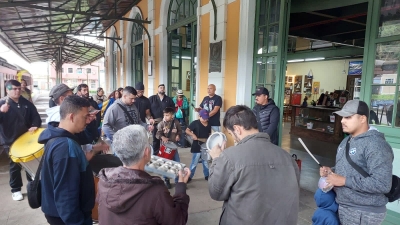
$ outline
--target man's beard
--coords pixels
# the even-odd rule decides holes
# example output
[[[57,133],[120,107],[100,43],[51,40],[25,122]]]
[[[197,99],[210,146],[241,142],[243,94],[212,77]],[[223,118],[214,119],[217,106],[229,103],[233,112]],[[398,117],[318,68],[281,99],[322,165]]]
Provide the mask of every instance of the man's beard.
[[[158,94],[163,95],[165,95],[165,91],[159,91]]]

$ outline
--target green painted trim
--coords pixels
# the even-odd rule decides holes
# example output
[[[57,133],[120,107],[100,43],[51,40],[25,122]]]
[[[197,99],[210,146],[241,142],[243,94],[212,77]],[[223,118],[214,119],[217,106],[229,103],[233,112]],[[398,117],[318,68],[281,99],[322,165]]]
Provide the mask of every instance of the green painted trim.
[[[376,31],[374,28],[374,14],[376,10],[374,10],[375,3],[374,0],[369,0],[368,7],[367,18],[367,22],[365,38],[365,42],[364,46],[367,46],[364,48],[363,61],[363,65],[362,69],[363,73],[363,76],[361,76],[361,83],[362,83],[360,91],[360,99],[366,102],[371,102],[372,84],[375,65],[375,48],[373,42],[375,35],[373,35]]]
[[[385,221],[381,224],[384,225],[396,225],[400,224],[400,214],[391,210],[387,210],[387,216],[386,214]]]
[[[257,0],[256,5],[256,14],[255,19],[254,34],[255,32],[254,39],[254,47],[253,45],[254,52],[253,61],[252,80],[252,93],[254,93],[256,88],[255,89],[257,76],[256,71],[257,62],[256,60],[256,56],[258,45],[259,40],[258,35],[259,20],[260,8],[260,0]],[[255,102],[253,101],[252,100],[253,97],[251,96],[248,97],[251,98],[251,107],[253,108],[255,106]]]
[[[214,40],[218,39],[217,38],[217,7],[215,1],[216,0],[211,0],[213,8],[214,16]]]
[[[197,15],[193,15],[189,17],[179,21],[175,23],[174,24],[167,27],[167,31],[169,32],[173,30],[177,29],[181,27],[194,22],[197,21]]]
[[[400,35],[394,35],[396,36],[381,37],[376,39],[375,42],[376,43],[390,42],[395,41],[399,41],[400,39]]]
[[[313,0],[292,0],[291,8],[292,8],[290,12],[292,13],[309,12],[322,10],[336,8],[367,2],[369,1],[367,0],[333,0],[335,1],[329,0],[321,0],[317,1]]]
[[[314,50],[298,51],[299,52],[289,53],[287,55],[287,60],[301,59],[310,58],[323,57],[327,58],[338,57],[349,56],[353,55],[354,56],[358,56],[363,55],[364,51],[364,49],[362,48],[348,47],[342,47],[338,48],[318,49]]]
[[[277,62],[277,72],[276,70],[277,81],[275,87],[275,91],[274,100],[279,109],[280,113],[280,119],[278,128],[282,128],[283,118],[284,95],[285,87],[286,71],[288,40],[289,29],[290,13],[290,0],[282,0],[281,3],[279,23],[279,29],[278,46],[280,46],[278,51]],[[278,146],[281,146],[282,138],[282,129],[278,129],[278,133],[279,137]]]

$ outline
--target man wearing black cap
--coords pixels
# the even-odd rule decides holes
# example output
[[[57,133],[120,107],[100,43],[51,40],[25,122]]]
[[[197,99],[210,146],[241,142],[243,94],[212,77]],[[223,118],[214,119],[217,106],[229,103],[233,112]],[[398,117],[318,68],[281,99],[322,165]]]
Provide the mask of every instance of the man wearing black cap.
[[[278,139],[279,141],[278,132],[278,128],[280,116],[279,115],[279,108],[275,104],[273,100],[269,98],[269,93],[268,89],[262,87],[257,89],[255,93],[251,94],[255,97],[256,106],[254,106],[253,111],[256,116],[259,132],[267,133],[270,137],[271,142],[276,145],[278,145]]]
[[[174,108],[175,106],[174,102],[173,101],[170,97],[165,94],[165,85],[161,83],[158,87],[158,92],[157,94],[150,97],[149,99],[151,106],[151,112],[152,118],[159,122],[162,121],[163,117],[163,110],[168,107]],[[157,155],[160,147],[160,140],[156,138],[157,128],[157,126],[154,126],[154,129],[152,134],[153,136],[153,144],[154,154]]]
[[[341,121],[344,132],[350,135],[342,141],[338,148],[336,158],[336,164],[334,168],[324,167],[319,168],[321,177],[327,177],[326,182],[333,186],[336,193],[336,201],[339,205],[339,218],[341,224],[381,224],[386,216],[386,205],[389,199],[384,195],[391,190],[392,182],[392,174],[394,154],[392,149],[385,139],[384,135],[368,124],[369,108],[365,102],[357,100],[349,100],[340,111],[333,112],[343,117]],[[355,169],[354,164],[358,167],[359,172]],[[362,175],[360,171],[367,174]]]
[[[148,98],[144,96],[144,89],[145,91],[144,85],[142,82],[138,82],[137,84],[136,82],[135,88],[137,92],[137,95],[135,100],[134,105],[138,108],[141,120],[146,123],[146,119],[150,121],[148,122],[153,125],[154,121],[152,118],[150,108],[151,110],[151,105],[149,100]]]

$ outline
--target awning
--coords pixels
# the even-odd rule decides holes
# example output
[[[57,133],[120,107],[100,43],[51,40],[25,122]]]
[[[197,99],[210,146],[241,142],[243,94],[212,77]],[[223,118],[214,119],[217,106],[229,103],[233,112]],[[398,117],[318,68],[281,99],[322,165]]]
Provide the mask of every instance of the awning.
[[[80,65],[86,65],[104,56],[104,47],[89,43],[83,40],[77,39],[76,36],[93,37],[111,39],[115,41],[121,38],[104,37],[103,33],[108,29],[118,20],[124,20],[139,23],[151,23],[147,21],[138,20],[122,17],[127,13],[141,0],[67,0],[63,1],[51,0],[18,0],[12,1],[0,0],[0,41],[29,62],[48,61],[55,61],[61,59],[61,63],[70,63]]]

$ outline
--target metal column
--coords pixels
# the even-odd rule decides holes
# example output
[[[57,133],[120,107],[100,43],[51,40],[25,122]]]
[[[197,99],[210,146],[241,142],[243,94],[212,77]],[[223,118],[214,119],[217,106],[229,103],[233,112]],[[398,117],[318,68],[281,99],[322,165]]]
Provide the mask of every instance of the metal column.
[[[62,83],[62,67],[63,63],[62,58],[62,47],[59,47],[56,57],[57,57],[55,63],[56,61],[55,69],[56,67],[56,84],[58,84]]]

